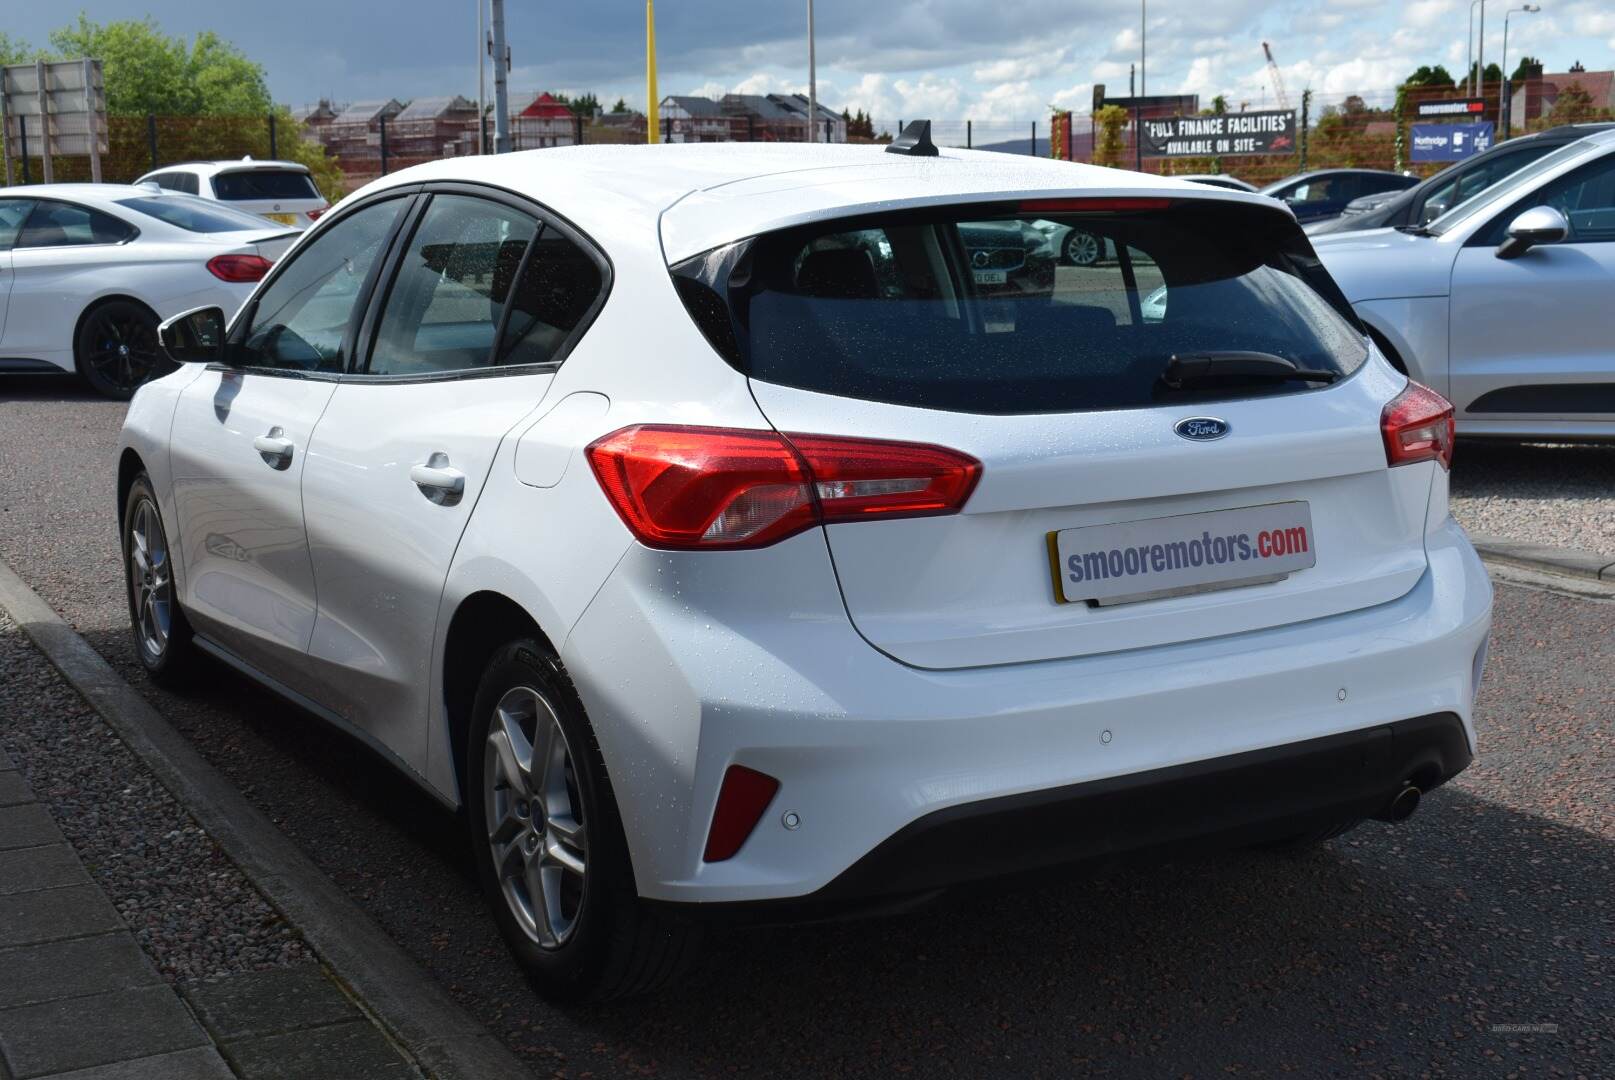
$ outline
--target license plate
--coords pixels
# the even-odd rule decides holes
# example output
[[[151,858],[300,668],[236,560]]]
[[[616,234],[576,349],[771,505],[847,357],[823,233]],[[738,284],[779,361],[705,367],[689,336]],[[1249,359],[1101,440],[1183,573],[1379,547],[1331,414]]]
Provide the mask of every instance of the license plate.
[[[1084,601],[1104,606],[1275,581],[1315,565],[1315,546],[1309,504],[1301,500],[1063,530],[1047,535],[1057,601],[1065,603]]]
[[[1007,280],[1007,272],[1003,270],[974,270],[973,275],[975,283],[979,285],[996,285],[1005,284]]]
[[[283,213],[268,213],[261,216],[281,224],[292,226],[297,224],[297,217],[295,214]]]

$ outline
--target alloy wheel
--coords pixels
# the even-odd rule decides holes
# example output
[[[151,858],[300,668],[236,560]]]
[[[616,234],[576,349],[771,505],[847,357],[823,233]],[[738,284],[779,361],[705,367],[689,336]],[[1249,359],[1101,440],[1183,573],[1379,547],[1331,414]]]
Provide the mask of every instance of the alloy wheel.
[[[1091,266],[1100,260],[1100,241],[1092,234],[1079,230],[1071,230],[1066,242],[1066,257],[1068,262],[1077,266]]]
[[[84,356],[84,361],[106,383],[123,392],[131,393],[156,372],[159,362],[159,345],[155,329],[143,318],[125,306],[92,314],[88,330],[89,347]]]
[[[521,685],[506,692],[495,708],[485,746],[483,795],[490,852],[504,899],[523,930],[543,948],[560,948],[576,931],[588,881],[588,844],[572,753],[556,711],[538,689]]]
[[[172,629],[173,609],[173,582],[167,544],[157,509],[150,499],[142,499],[135,508],[130,529],[129,554],[129,572],[136,634],[142,648],[153,661],[160,660],[167,650]]]

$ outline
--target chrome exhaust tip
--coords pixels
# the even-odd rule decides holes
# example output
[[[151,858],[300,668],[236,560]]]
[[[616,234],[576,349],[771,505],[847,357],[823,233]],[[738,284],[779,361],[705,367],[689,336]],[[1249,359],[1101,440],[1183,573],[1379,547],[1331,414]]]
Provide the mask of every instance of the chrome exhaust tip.
[[[1382,811],[1374,815],[1376,819],[1393,823],[1398,823],[1406,820],[1414,814],[1420,803],[1422,795],[1421,789],[1416,785],[1409,783],[1402,788]]]

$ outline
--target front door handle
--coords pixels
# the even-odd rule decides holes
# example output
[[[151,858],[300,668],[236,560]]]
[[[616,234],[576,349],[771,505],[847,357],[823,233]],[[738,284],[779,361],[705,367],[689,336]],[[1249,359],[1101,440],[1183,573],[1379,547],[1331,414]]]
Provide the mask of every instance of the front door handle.
[[[265,435],[255,437],[253,441],[254,448],[260,455],[265,463],[278,470],[286,470],[291,463],[294,450],[294,443],[286,437],[282,428],[276,425]]]
[[[456,505],[462,497],[465,487],[465,474],[450,466],[448,456],[442,452],[434,452],[425,464],[416,464],[410,468],[410,479],[429,500],[440,505]]]

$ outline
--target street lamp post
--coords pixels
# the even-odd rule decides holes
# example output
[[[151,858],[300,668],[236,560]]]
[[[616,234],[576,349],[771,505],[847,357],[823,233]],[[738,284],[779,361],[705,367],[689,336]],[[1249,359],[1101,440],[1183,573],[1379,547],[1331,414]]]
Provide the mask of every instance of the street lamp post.
[[[1477,37],[1477,57],[1475,65],[1475,90],[1473,96],[1483,96],[1484,90],[1484,34],[1485,0],[1480,0],[1479,33]]]
[[[815,36],[814,25],[814,0],[807,0],[808,49],[809,55],[809,87],[808,102],[809,106],[808,133],[808,141],[817,142],[816,78]]]
[[[1142,148],[1143,138],[1140,99],[1146,94],[1145,67],[1147,48],[1147,0],[1141,0],[1141,49],[1139,67],[1139,90],[1134,102],[1135,171],[1142,171]]]
[[[1469,11],[1469,24],[1466,39],[1466,87],[1471,97],[1476,96],[1474,85],[1475,73],[1474,50],[1474,37],[1475,9],[1477,4],[1482,4],[1485,0],[1471,0]]]
[[[1510,135],[1511,122],[1506,116],[1507,103],[1506,98],[1510,81],[1507,74],[1507,54],[1508,22],[1511,15],[1515,13],[1524,13],[1533,14],[1542,11],[1539,4],[1525,4],[1520,7],[1506,11],[1502,47],[1503,51],[1501,69],[1503,76],[1500,82],[1498,119],[1502,138],[1506,138]]]

